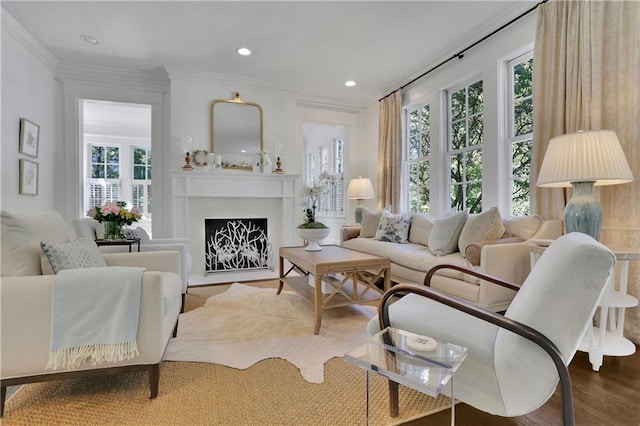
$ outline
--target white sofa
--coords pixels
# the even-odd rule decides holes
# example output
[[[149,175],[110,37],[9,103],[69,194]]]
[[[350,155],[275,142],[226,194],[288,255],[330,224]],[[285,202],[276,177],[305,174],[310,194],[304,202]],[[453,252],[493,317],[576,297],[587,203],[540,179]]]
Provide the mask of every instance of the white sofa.
[[[159,380],[159,366],[169,339],[176,328],[181,305],[180,257],[176,251],[165,251],[124,254],[104,254],[107,266],[135,266],[147,268],[143,275],[137,337],[139,355],[126,361],[96,365],[83,364],[78,367],[52,371],[46,369],[49,353],[54,275],[42,275],[40,242],[63,243],[70,240],[70,235],[62,217],[56,212],[23,215],[1,212],[1,224],[2,266],[0,280],[1,299],[0,374],[1,399],[0,416],[3,412],[7,386],[84,376],[115,374],[137,371],[148,371],[152,398],[157,397]]]
[[[182,313],[184,310],[184,302],[185,296],[188,290],[189,276],[192,262],[192,258],[189,252],[189,240],[186,238],[155,238],[148,241],[141,241],[140,250],[142,252],[164,251],[173,250],[177,251],[180,256],[180,274],[182,281]],[[90,217],[74,218],[72,224],[77,237],[84,236],[93,240],[104,238],[104,224]],[[128,247],[124,246],[101,246],[100,250],[104,253],[128,252]]]
[[[462,254],[458,249],[453,253],[437,256],[430,249],[427,242],[430,229],[415,230],[414,226],[433,225],[438,218],[425,219],[429,215],[421,215],[420,222],[413,215],[408,240],[406,244],[376,240],[369,233],[367,237],[360,236],[361,226],[344,226],[341,235],[341,245],[351,249],[390,258],[392,279],[393,283],[423,284],[426,273],[433,267],[440,264],[452,264],[468,267],[521,286],[530,271],[530,252],[528,246],[528,239],[555,239],[562,235],[562,220],[544,220],[537,216],[505,218],[501,220],[505,230],[501,236],[491,240],[480,240],[468,245]],[[506,310],[515,295],[515,291],[498,286],[456,270],[443,269],[438,271],[431,283],[432,287],[497,312]],[[365,214],[362,226],[371,228],[371,224],[366,221],[370,218]],[[473,226],[473,221],[469,219],[468,224]],[[374,212],[368,211],[370,217]]]

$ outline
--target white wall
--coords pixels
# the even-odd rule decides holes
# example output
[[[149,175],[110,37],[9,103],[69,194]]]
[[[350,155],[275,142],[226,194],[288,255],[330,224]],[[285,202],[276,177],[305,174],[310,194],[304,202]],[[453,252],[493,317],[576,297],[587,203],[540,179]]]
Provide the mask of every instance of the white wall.
[[[33,212],[56,209],[56,187],[59,183],[55,159],[59,154],[60,147],[58,143],[59,118],[56,114],[57,109],[57,84],[55,80],[55,69],[58,61],[2,9],[2,74],[1,83],[2,91],[1,104],[2,126],[1,135],[2,139],[0,155],[1,169],[1,209],[16,212]],[[37,159],[32,157],[19,153],[19,124],[21,116],[41,126]],[[38,196],[19,195],[19,159],[28,159],[38,163],[39,169]]]

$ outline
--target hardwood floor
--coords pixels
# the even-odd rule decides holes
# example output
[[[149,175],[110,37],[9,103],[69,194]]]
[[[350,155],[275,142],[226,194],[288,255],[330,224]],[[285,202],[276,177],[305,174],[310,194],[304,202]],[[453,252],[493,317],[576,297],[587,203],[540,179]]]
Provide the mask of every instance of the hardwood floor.
[[[572,382],[576,425],[598,425],[635,426],[640,425],[640,354],[637,350],[633,355],[625,357],[606,357],[599,373],[592,370],[586,353],[578,352],[569,367]],[[559,393],[557,390],[553,397],[539,409],[525,416],[506,418],[487,414],[465,404],[457,404],[456,409],[456,426],[507,425],[554,425],[561,424],[561,414]],[[407,424],[412,426],[433,425],[450,425],[450,414],[448,410]]]

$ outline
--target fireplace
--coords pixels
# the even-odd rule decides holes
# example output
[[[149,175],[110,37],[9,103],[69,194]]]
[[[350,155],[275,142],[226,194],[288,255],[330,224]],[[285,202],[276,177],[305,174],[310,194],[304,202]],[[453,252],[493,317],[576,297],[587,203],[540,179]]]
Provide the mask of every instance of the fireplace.
[[[205,274],[216,272],[252,270],[257,269],[273,269],[272,258],[272,245],[268,237],[267,218],[238,218],[236,219],[205,219]]]

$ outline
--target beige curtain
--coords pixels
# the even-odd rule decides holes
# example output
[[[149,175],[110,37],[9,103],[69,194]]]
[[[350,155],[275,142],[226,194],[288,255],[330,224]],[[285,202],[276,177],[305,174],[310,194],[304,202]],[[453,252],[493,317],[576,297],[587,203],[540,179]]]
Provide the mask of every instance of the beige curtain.
[[[402,90],[398,90],[379,102],[378,165],[377,181],[378,189],[378,209],[390,206],[392,212],[398,212],[400,204],[400,189],[402,150],[402,120],[401,116],[402,106]]]
[[[579,130],[613,129],[617,133],[635,179],[631,184],[600,187],[596,194],[603,208],[603,227],[600,240],[611,247],[628,247],[640,249],[640,1],[552,1],[538,7],[537,31],[534,52],[534,75],[533,90],[534,112],[534,143],[532,183],[536,181],[548,142],[554,136]],[[533,210],[545,217],[562,217],[567,195],[560,189],[536,188],[533,192]],[[640,308],[627,309],[626,335],[640,344]],[[629,293],[640,298],[640,260],[630,264]]]

